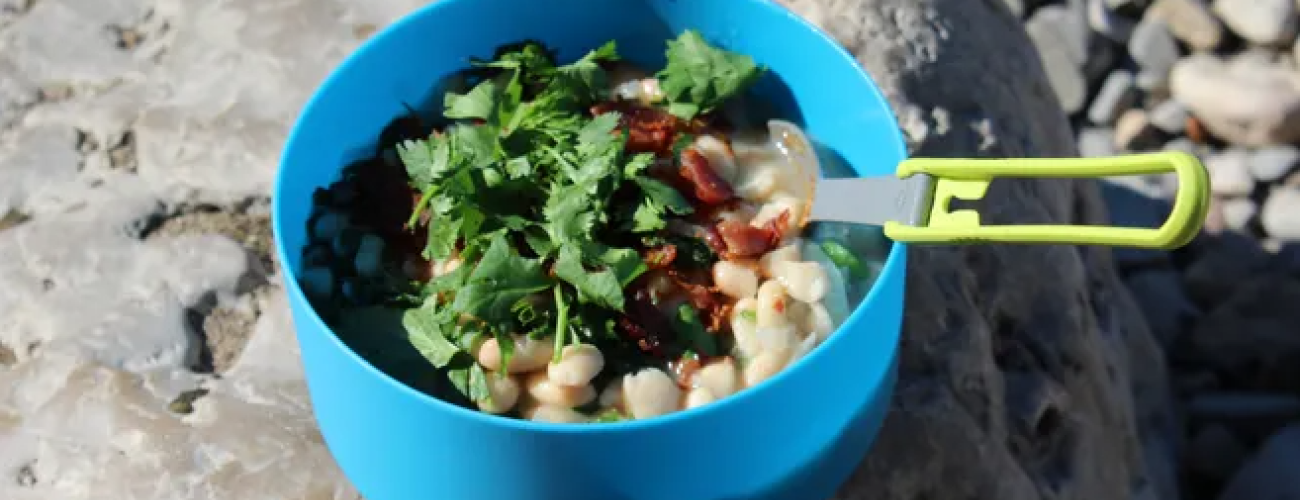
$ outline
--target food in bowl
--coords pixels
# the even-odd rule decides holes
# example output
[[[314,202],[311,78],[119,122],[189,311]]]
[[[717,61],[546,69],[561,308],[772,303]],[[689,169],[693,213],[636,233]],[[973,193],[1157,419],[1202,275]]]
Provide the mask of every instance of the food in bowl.
[[[453,78],[436,124],[412,111],[381,132],[379,154],[350,166],[338,182],[317,191],[300,282],[315,307],[350,345],[363,345],[398,313],[404,337],[423,360],[423,391],[483,412],[558,423],[603,422],[650,418],[707,404],[763,382],[813,350],[848,316],[851,301],[870,287],[871,267],[841,238],[808,238],[801,226],[819,164],[812,143],[794,123],[772,119],[763,131],[747,117],[747,91],[765,72],[751,58],[714,47],[692,30],[667,43],[665,67],[651,76],[620,60],[613,41],[564,66],[539,42],[509,44]]]

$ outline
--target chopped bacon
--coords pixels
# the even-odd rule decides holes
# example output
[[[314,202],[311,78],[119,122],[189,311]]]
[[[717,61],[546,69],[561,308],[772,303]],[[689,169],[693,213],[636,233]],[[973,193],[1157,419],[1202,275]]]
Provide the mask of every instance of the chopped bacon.
[[[674,340],[675,336],[671,324],[668,319],[651,301],[648,293],[643,287],[634,292],[629,294],[625,315],[618,317],[617,325],[624,335],[635,342],[639,349],[643,352],[661,358],[665,356],[665,347]]]
[[[710,282],[711,278],[709,273],[702,272],[694,276],[675,270],[669,270],[668,272],[674,283],[684,293],[691,304],[701,315],[706,330],[713,333],[719,333],[723,331],[731,306],[724,296],[717,291],[716,287],[702,284]]]
[[[681,157],[681,166],[678,174],[691,185],[694,197],[706,205],[716,205],[734,198],[734,193],[730,185],[715,172],[704,155],[691,147],[683,151]]]
[[[703,237],[706,244],[716,253],[720,255],[726,254],[728,249],[726,242],[719,231],[716,225],[710,225],[705,230]]]
[[[671,244],[645,250],[642,256],[643,260],[650,269],[661,269],[666,268],[674,262],[677,255],[677,249],[675,245]]]
[[[669,367],[677,384],[684,389],[690,389],[692,385],[692,379],[694,375],[702,366],[698,356],[689,355],[685,355],[677,360],[669,363]]]
[[[630,153],[653,153],[659,157],[671,156],[673,143],[678,132],[687,128],[688,124],[684,123],[673,115],[660,109],[625,101],[599,103],[589,110],[594,116],[614,111],[620,112],[620,126],[628,131],[628,141],[624,149]]]
[[[725,251],[721,252],[729,258],[750,258],[757,257],[775,248],[780,244],[785,232],[789,227],[789,220],[790,214],[787,210],[758,228],[740,221],[732,220],[724,220],[712,226],[722,241]]]

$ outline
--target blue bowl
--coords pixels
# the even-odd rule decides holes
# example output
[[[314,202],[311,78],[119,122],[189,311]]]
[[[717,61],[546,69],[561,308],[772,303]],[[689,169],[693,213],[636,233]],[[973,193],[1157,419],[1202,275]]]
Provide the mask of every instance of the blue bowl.
[[[894,382],[904,294],[905,247],[895,243],[873,288],[840,329],[804,359],[759,386],[701,408],[643,421],[594,425],[560,425],[510,419],[461,408],[412,389],[371,365],[342,342],[309,304],[297,280],[314,190],[335,181],[346,164],[373,150],[380,130],[412,104],[432,102],[437,81],[467,65],[470,56],[490,57],[498,45],[536,38],[557,50],[565,63],[613,38],[625,58],[651,69],[663,65],[665,41],[693,28],[720,47],[750,55],[771,69],[772,76],[757,86],[818,141],[862,175],[891,174],[906,152],[894,115],[874,83],[852,57],[825,34],[775,3],[763,0],[441,0],[412,13],[374,36],[328,77],[305,108],[288,138],[274,192],[273,225],[312,403],[324,440],[344,472],[368,500],[548,500],[814,499],[830,497],[864,457],[887,410]]]

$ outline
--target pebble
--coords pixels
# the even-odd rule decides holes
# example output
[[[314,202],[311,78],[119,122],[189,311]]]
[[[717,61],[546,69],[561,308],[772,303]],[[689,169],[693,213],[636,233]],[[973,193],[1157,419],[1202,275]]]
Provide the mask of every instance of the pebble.
[[[1136,21],[1118,14],[1110,4],[1110,0],[1088,0],[1086,13],[1088,24],[1094,31],[1119,44],[1125,44],[1129,40],[1136,25]]]
[[[1268,196],[1263,205],[1260,216],[1261,223],[1265,231],[1269,236],[1284,241],[1300,241],[1300,188],[1292,187],[1281,187],[1273,190]]]
[[[1249,224],[1254,218],[1258,212],[1258,208],[1255,202],[1247,198],[1234,198],[1223,201],[1220,208],[1225,226],[1229,229],[1241,232],[1244,232]]]
[[[1088,110],[1088,119],[1094,123],[1101,124],[1111,124],[1120,113],[1132,107],[1139,96],[1134,77],[1132,73],[1122,69],[1114,71],[1107,77]],[[1102,0],[1092,0],[1097,3]]]
[[[1300,139],[1300,90],[1295,83],[1294,70],[1283,63],[1270,61],[1248,54],[1229,60],[1224,60],[1209,54],[1193,54],[1179,61],[1170,74],[1170,86],[1173,97],[1186,105],[1193,115],[1213,134],[1232,143],[1248,146],[1260,146],[1295,142]]]
[[[1138,74],[1135,80],[1138,88],[1154,96],[1158,96],[1167,97],[1168,91],[1168,73],[1161,71],[1155,71],[1143,69]]]
[[[1300,162],[1300,148],[1290,145],[1281,145],[1261,148],[1257,150],[1252,154],[1249,165],[1251,174],[1257,181],[1269,183],[1281,180],[1291,173]]]
[[[1242,467],[1224,489],[1218,500],[1293,500],[1300,499],[1300,462],[1300,423],[1280,430],[1267,440],[1260,452]]]
[[[1226,426],[1219,424],[1211,424],[1198,431],[1188,445],[1188,465],[1191,470],[1217,481],[1228,480],[1248,457],[1249,450]]]
[[[1134,151],[1143,149],[1156,143],[1155,130],[1148,119],[1145,111],[1139,108],[1127,109],[1117,120],[1115,126],[1115,147],[1122,151]]]
[[[1080,130],[1078,134],[1077,141],[1079,152],[1081,157],[1091,158],[1115,156],[1118,152],[1115,148],[1114,130],[1106,127],[1085,127]]]
[[[1246,40],[1263,45],[1279,45],[1290,41],[1295,36],[1296,10],[1295,0],[1214,0],[1213,10],[1229,28]]]
[[[1210,50],[1221,44],[1223,37],[1223,27],[1203,0],[1157,0],[1146,13],[1147,18],[1163,22],[1172,34],[1192,48],[1200,50]]]
[[[1236,148],[1231,148],[1211,156],[1206,160],[1205,165],[1209,172],[1212,192],[1219,195],[1228,196],[1243,196],[1248,195],[1253,191],[1255,183],[1249,172],[1250,153],[1246,149]]]
[[[1169,99],[1162,102],[1151,109],[1148,114],[1148,117],[1153,126],[1169,134],[1175,135],[1183,133],[1186,128],[1187,120],[1190,115],[1186,107],[1181,103],[1173,99]]]
[[[1133,31],[1127,45],[1130,56],[1145,70],[1160,74],[1166,74],[1178,60],[1179,53],[1176,41],[1164,23],[1159,21],[1148,18],[1139,23]]]
[[[1069,115],[1081,111],[1086,103],[1087,81],[1082,68],[1086,62],[1088,39],[1086,26],[1066,8],[1061,6],[1047,6],[1038,10],[1025,25],[1026,32],[1037,48],[1051,87],[1064,111]]]

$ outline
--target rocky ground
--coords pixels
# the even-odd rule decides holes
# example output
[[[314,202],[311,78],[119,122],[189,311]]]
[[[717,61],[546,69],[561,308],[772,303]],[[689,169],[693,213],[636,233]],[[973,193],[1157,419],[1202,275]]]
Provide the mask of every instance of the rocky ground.
[[[1213,170],[1218,199],[1206,233],[1190,248],[1169,254],[1074,248],[997,246],[913,250],[898,396],[875,448],[839,498],[904,500],[1179,499],[1265,500],[1299,498],[1300,404],[1300,249],[1300,174],[1295,173],[1300,128],[1300,87],[1293,84],[1296,7],[1292,0],[1071,1],[993,0],[782,0],[844,43],[880,82],[917,154],[937,156],[1065,156],[1180,147],[1202,155]],[[267,198],[281,142],[301,103],[333,64],[364,38],[421,0],[0,0],[0,498],[7,500],[358,499],[333,464],[312,422],[268,228]],[[1153,177],[1103,185],[1071,181],[999,183],[982,209],[991,220],[1089,223],[1111,217],[1121,224],[1155,224],[1167,209],[1168,178]]]
[[[1188,151],[1200,157],[1210,169],[1214,202],[1203,237],[1189,248],[1168,255],[1148,252],[1118,252],[1120,271],[1167,354],[1186,431],[1180,466],[1185,497],[1230,500],[1300,497],[1296,476],[1300,462],[1300,173],[1300,76],[1298,71],[1300,8],[1294,0],[1083,0],[1063,2],[1010,1],[1038,48],[1055,95],[1072,120],[1081,154],[1088,156],[1166,150]],[[1169,175],[1115,180],[1104,188],[1115,220],[1150,226],[1164,217],[1175,185]]]

